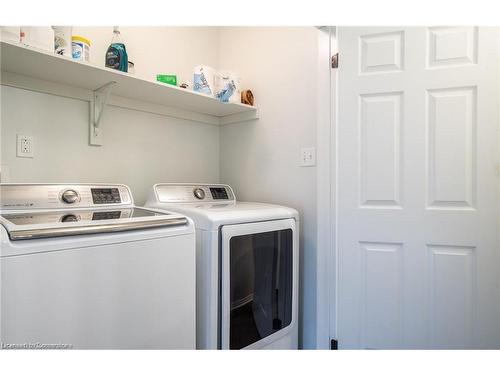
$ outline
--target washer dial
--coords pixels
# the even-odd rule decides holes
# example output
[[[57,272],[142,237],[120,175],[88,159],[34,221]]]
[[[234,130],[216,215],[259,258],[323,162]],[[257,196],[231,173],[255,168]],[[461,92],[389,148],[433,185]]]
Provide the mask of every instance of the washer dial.
[[[80,196],[79,195],[76,191],[71,189],[66,189],[68,190],[63,191],[61,195],[61,200],[66,203],[68,204],[72,204],[79,201],[80,200]]]

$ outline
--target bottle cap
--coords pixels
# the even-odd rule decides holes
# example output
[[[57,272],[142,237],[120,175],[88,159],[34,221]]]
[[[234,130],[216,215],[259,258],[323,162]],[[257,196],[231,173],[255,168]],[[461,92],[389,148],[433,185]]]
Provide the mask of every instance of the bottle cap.
[[[79,41],[84,43],[90,46],[91,45],[91,41],[88,39],[82,36],[78,35],[72,35],[72,41]]]

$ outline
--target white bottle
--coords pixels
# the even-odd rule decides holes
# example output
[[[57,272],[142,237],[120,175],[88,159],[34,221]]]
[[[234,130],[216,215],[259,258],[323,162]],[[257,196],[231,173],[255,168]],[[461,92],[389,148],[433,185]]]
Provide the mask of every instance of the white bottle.
[[[28,46],[52,52],[54,52],[54,31],[51,26],[41,27],[21,26],[21,43],[22,43]]]

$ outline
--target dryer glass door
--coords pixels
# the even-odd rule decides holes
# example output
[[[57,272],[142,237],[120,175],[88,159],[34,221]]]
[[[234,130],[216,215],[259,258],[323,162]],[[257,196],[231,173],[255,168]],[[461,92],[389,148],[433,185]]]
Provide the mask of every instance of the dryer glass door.
[[[293,275],[294,265],[294,241],[295,221],[291,219],[266,222],[223,226],[222,231],[222,265],[221,348],[226,349],[238,349],[256,347],[261,347],[283,333],[291,324],[294,317],[294,279]]]

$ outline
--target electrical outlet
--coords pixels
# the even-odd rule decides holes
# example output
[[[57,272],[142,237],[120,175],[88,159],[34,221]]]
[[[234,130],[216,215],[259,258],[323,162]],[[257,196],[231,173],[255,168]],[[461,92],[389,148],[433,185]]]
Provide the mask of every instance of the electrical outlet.
[[[300,166],[304,167],[308,167],[315,166],[316,164],[316,150],[313,146],[309,148],[302,148],[301,151],[301,155]]]
[[[33,137],[21,135],[17,134],[17,157],[32,158],[34,157],[34,142]]]

